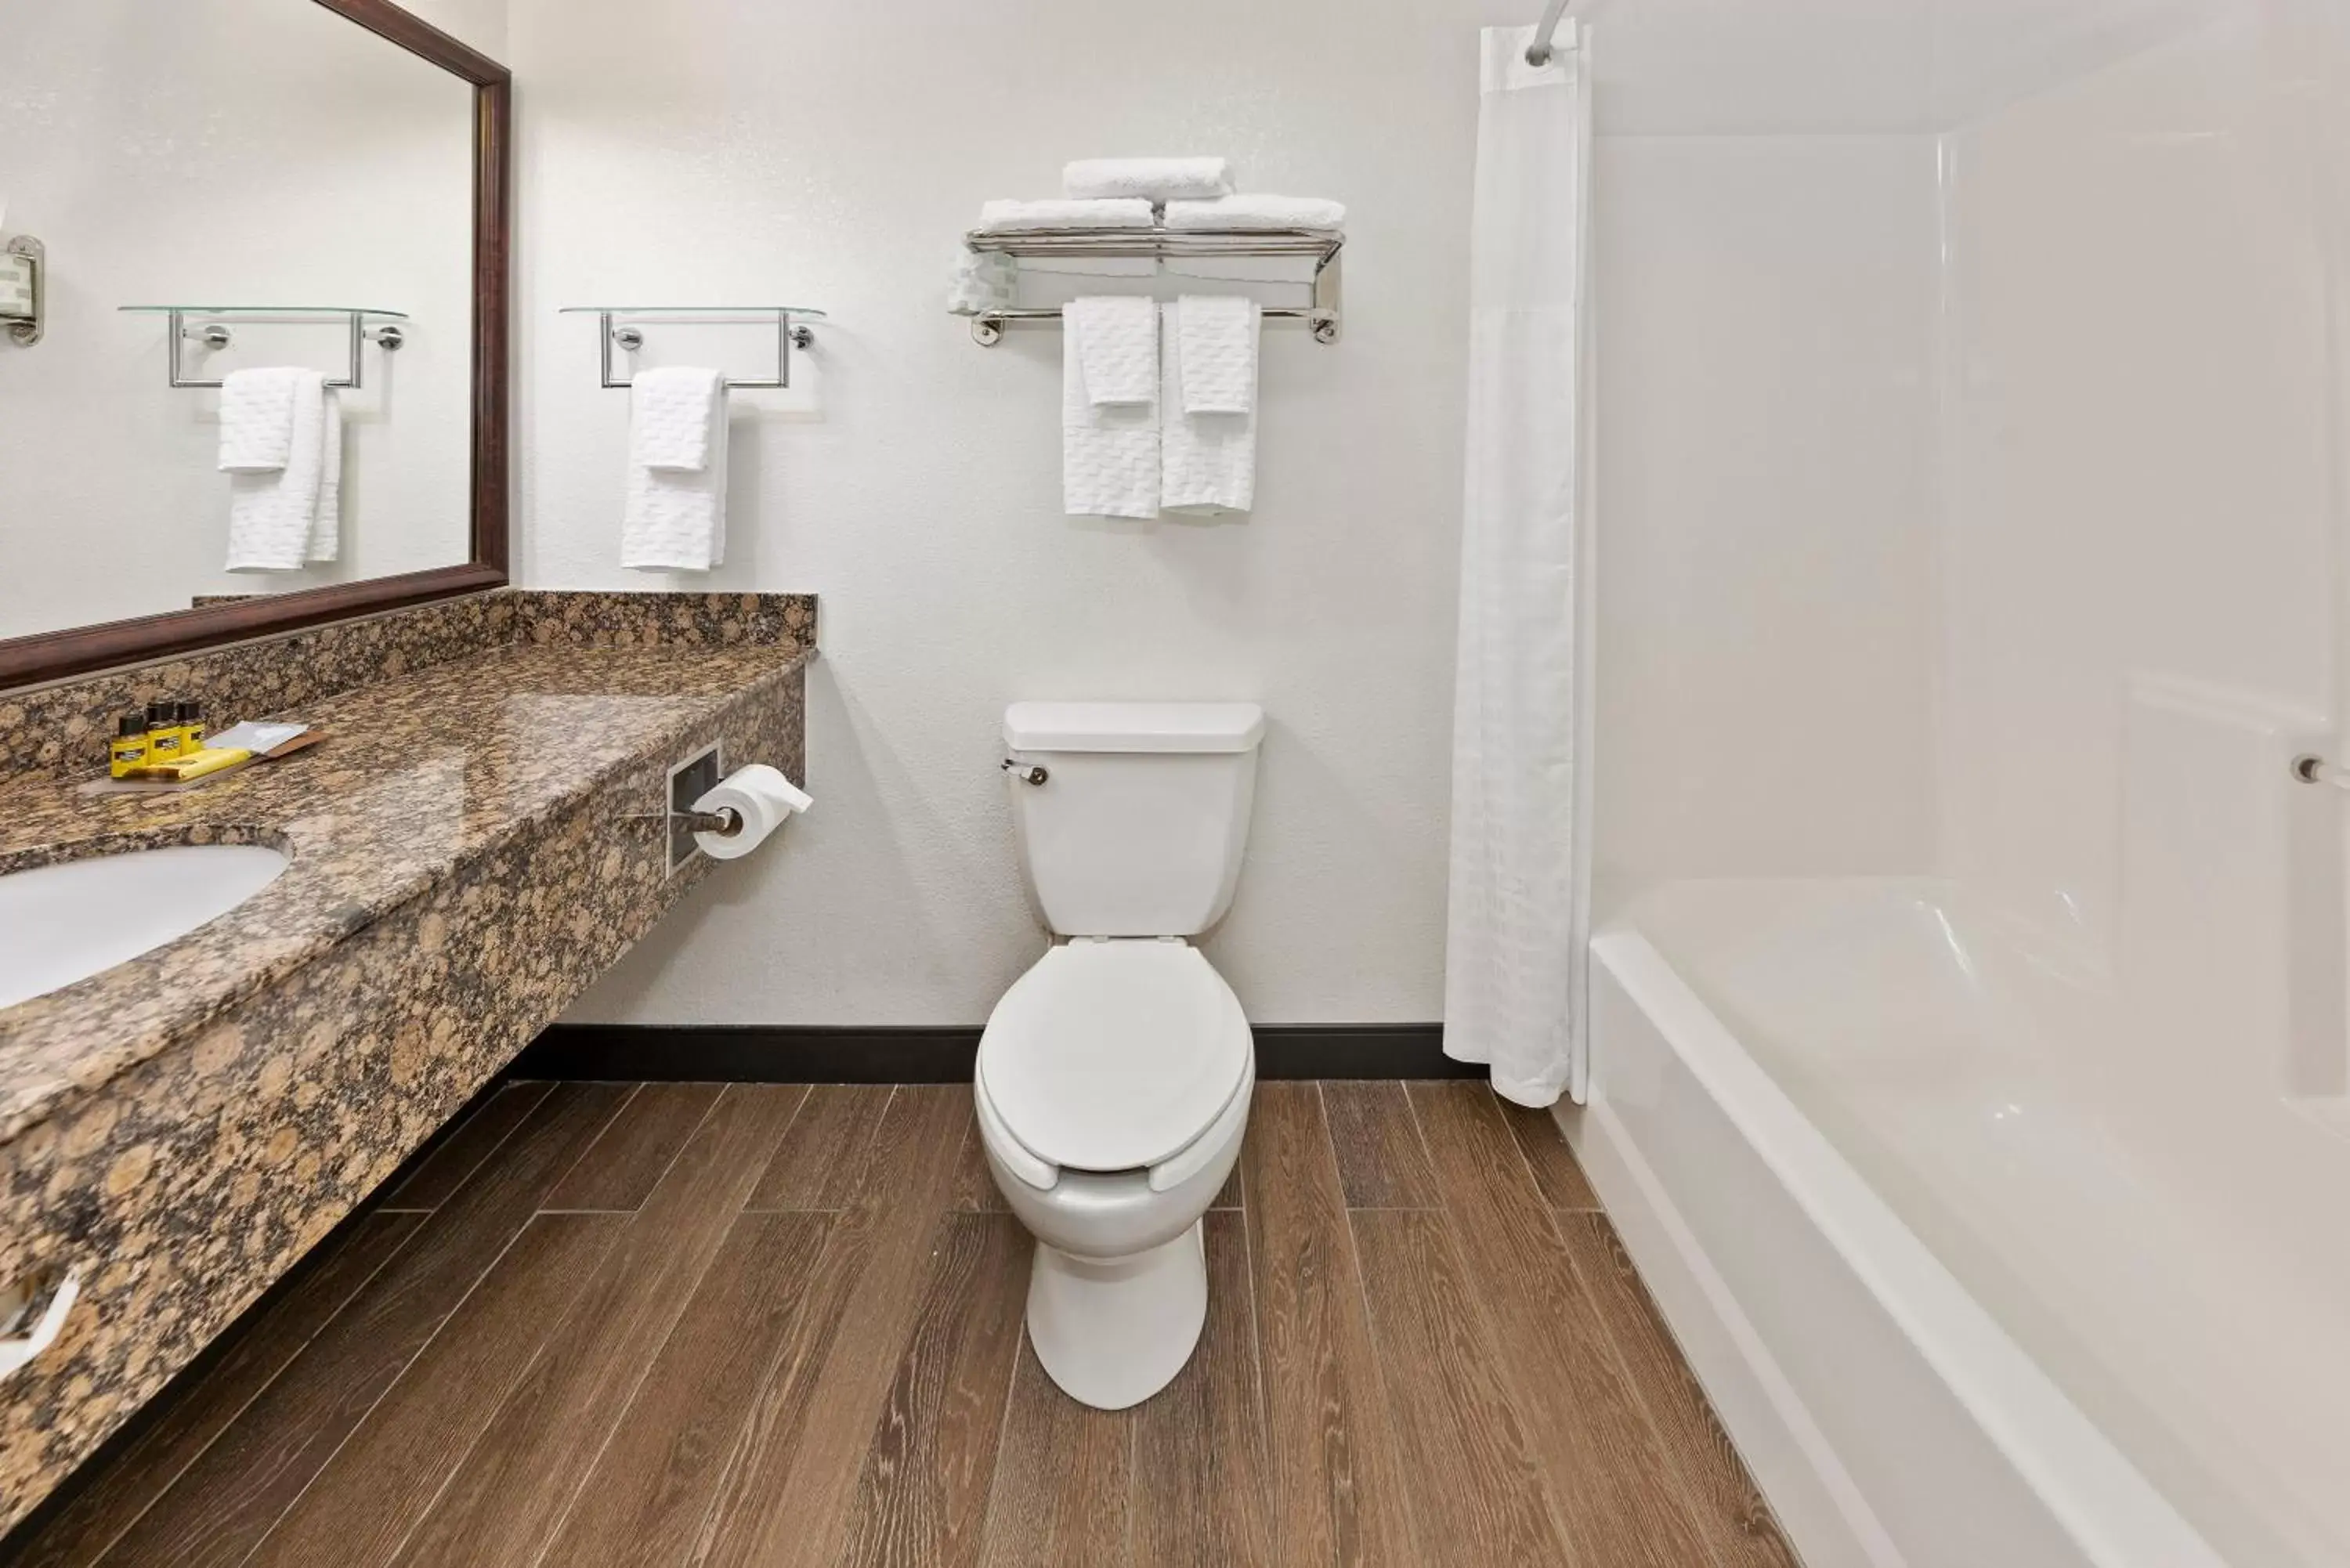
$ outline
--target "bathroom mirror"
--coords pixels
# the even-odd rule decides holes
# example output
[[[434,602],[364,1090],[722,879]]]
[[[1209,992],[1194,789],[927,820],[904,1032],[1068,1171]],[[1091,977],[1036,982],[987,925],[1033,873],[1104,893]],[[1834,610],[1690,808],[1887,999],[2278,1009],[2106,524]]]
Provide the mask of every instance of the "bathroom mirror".
[[[504,583],[508,77],[504,67],[389,0],[0,0],[0,689]]]

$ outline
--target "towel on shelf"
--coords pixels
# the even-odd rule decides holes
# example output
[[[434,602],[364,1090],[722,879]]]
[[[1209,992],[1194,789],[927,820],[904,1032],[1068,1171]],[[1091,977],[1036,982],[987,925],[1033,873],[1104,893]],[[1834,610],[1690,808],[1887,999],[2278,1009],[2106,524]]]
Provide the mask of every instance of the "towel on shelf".
[[[217,467],[225,472],[273,472],[284,469],[289,458],[295,400],[303,372],[299,368],[276,367],[233,370],[224,377],[219,405],[220,431]]]
[[[1066,164],[1063,172],[1064,195],[1072,199],[1091,200],[1137,197],[1158,203],[1175,199],[1212,198],[1232,192],[1227,160],[1217,157],[1155,157],[1082,160]]]
[[[286,382],[287,425],[282,462],[273,468],[244,467],[231,469],[231,503],[225,569],[233,572],[300,569],[307,556],[319,501],[325,458],[326,394],[322,372],[289,367],[275,372]],[[260,462],[271,443],[257,441],[236,452],[241,462]],[[228,455],[227,411],[224,400],[224,457]],[[252,410],[241,408],[236,417],[241,421],[252,416]]]
[[[320,480],[304,557],[307,563],[331,563],[338,558],[341,483],[343,466],[344,421],[341,400],[336,389],[329,388],[323,391],[322,409]]]
[[[975,252],[960,247],[949,290],[949,310],[954,314],[973,315],[991,309],[1009,308],[1016,303],[1019,264],[1015,258],[998,252]]]
[[[656,467],[639,460],[639,454],[679,455],[652,426],[672,421],[673,380],[664,391],[659,370],[641,372],[631,382],[631,429],[621,535],[621,566],[639,570],[707,570],[722,565],[724,554],[728,437],[728,401],[723,378],[716,370],[699,370],[710,391],[700,407],[702,463],[698,468]]]
[[[713,437],[712,410],[723,395],[723,377],[717,369],[681,365],[639,370],[631,380],[630,430],[631,461],[642,468],[697,473],[708,466]]]
[[[1202,515],[1251,511],[1253,501],[1255,441],[1254,386],[1259,314],[1252,302],[1246,317],[1247,412],[1194,413],[1183,411],[1187,377],[1182,330],[1177,317],[1180,302],[1166,303],[1161,403],[1165,405],[1160,441],[1161,503],[1168,512]]]
[[[1151,228],[1155,223],[1151,202],[1143,198],[1103,200],[996,200],[984,202],[976,229],[987,233],[1041,228]]]
[[[1183,295],[1177,299],[1174,314],[1181,378],[1181,410],[1186,414],[1248,414],[1253,410],[1260,335],[1258,304],[1243,296]]]
[[[1340,229],[1345,225],[1346,209],[1343,203],[1327,199],[1257,193],[1243,193],[1212,199],[1170,201],[1165,205],[1165,227],[1177,230],[1218,229]]]
[[[1095,403],[1088,395],[1079,331],[1064,329],[1063,474],[1065,510],[1070,515],[1149,518],[1159,512],[1159,403],[1155,376],[1146,400],[1128,403]]]
[[[1146,404],[1157,397],[1159,379],[1159,314],[1156,302],[1148,296],[1080,296],[1063,307],[1064,332],[1076,340],[1087,400],[1095,406]]]

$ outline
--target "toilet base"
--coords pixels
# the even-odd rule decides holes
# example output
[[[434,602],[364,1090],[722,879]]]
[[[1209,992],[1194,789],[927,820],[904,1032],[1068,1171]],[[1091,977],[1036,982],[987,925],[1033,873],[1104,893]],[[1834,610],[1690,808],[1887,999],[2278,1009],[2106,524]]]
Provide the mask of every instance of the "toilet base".
[[[1166,1242],[1129,1257],[1107,1261],[1076,1256],[1040,1241],[1035,1245],[1026,1311],[1029,1339],[1044,1368],[1066,1394],[1088,1407],[1115,1410],[1139,1404],[1168,1385],[1189,1361],[1205,1323],[1207,1287],[1202,1225],[1197,1220],[1187,1231]]]

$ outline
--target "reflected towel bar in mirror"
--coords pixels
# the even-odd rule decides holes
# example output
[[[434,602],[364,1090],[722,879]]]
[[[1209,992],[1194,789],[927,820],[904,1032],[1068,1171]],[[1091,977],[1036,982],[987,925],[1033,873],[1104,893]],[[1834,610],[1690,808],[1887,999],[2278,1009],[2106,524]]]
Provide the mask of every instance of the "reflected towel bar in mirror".
[[[168,382],[174,389],[220,389],[224,380],[189,378],[183,368],[183,346],[192,339],[215,351],[234,342],[231,320],[293,326],[343,318],[347,325],[347,369],[341,378],[329,376],[324,384],[332,389],[357,389],[363,388],[364,348],[369,341],[387,352],[398,350],[405,343],[405,312],[370,307],[328,306],[157,305],[135,305],[118,307],[128,314],[161,314],[168,318]],[[203,323],[190,327],[190,317]]]
[[[776,374],[771,379],[725,378],[729,389],[783,389],[790,386],[790,351],[810,349],[815,335],[806,322],[826,320],[824,310],[795,306],[582,306],[559,307],[558,314],[596,315],[599,319],[600,382],[607,390],[627,388],[631,382],[615,376],[614,348],[632,352],[644,346],[644,330],[635,325],[614,325],[617,317],[697,324],[775,321]]]

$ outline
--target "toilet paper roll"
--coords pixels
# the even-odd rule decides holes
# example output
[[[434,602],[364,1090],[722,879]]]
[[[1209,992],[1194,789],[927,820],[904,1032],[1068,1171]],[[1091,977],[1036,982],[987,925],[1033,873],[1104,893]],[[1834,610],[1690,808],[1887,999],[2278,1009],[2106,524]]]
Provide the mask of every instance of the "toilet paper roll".
[[[693,835],[699,846],[712,858],[726,860],[747,855],[792,815],[809,809],[813,800],[773,766],[755,763],[733,772],[692,803],[695,811],[731,811],[738,816],[741,826],[727,836],[705,830]]]

